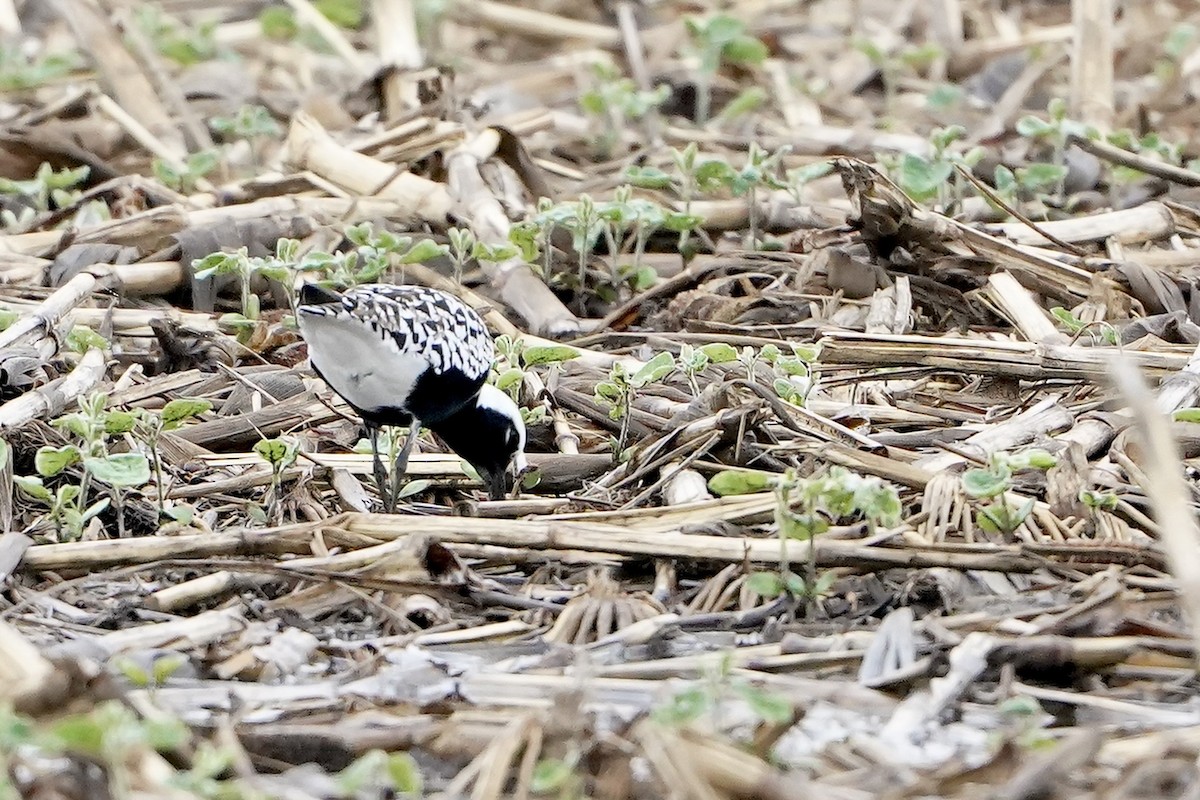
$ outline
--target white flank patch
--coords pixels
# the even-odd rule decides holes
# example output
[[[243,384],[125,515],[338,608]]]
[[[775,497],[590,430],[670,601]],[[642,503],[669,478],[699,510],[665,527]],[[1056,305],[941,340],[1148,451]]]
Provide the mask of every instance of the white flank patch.
[[[401,353],[393,340],[375,331],[358,320],[300,313],[297,321],[307,343],[310,360],[332,389],[353,405],[369,412],[388,407],[404,407],[417,380],[428,367],[424,359],[415,354]]]

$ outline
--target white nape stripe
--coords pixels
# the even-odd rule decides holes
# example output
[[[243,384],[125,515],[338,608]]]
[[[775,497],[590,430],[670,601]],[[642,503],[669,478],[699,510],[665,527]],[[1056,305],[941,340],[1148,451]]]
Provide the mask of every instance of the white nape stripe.
[[[526,431],[519,408],[509,395],[503,391],[490,384],[485,384],[482,388],[476,403],[478,407],[492,410],[502,414],[512,420],[518,436],[518,453],[523,455],[526,443]]]
[[[385,336],[358,320],[345,317],[300,314],[298,322],[308,344],[309,358],[313,365],[348,403],[369,412],[391,407],[404,407],[419,377],[430,366],[418,353],[402,353],[390,336]]]

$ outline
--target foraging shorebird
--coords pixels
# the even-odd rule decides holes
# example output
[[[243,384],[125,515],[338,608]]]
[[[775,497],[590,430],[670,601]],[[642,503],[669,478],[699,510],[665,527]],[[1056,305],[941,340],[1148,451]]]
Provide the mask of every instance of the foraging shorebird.
[[[425,425],[478,471],[492,499],[504,498],[508,468],[513,465],[518,475],[527,468],[524,452],[526,433],[519,409],[509,396],[485,381],[494,360],[494,343],[479,315],[455,296],[424,287],[375,284],[359,286],[341,295],[310,283],[302,287],[296,316],[314,371],[365,420],[374,456],[374,476],[387,511],[393,511],[411,450],[421,426]],[[383,425],[409,427],[409,434],[393,466],[390,490],[378,446],[379,430]]]

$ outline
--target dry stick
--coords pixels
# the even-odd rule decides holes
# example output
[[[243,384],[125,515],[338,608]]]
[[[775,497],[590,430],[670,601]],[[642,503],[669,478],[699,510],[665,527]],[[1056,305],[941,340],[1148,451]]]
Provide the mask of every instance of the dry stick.
[[[1122,165],[1177,184],[1194,187],[1200,186],[1200,174],[1191,170],[1134,153],[1106,142],[1072,134],[1068,142],[1079,148],[1111,163]]]
[[[487,130],[450,152],[446,158],[447,179],[456,214],[469,221],[472,232],[478,241],[490,244],[507,243],[510,226],[508,216],[480,173],[480,166],[493,156],[499,144],[499,136],[495,130]],[[504,302],[519,313],[533,331],[541,335],[578,334],[582,324],[521,258],[518,256],[499,263],[483,261],[481,265],[491,285],[497,289]]]
[[[1044,227],[1033,221],[1014,207],[1010,205],[985,183],[977,178],[971,171],[960,164],[954,164],[956,171],[971,183],[982,194],[1009,214],[1054,244],[1070,252],[1082,257],[1087,255],[1086,251],[1058,238],[1051,233],[1047,232]]]
[[[62,411],[71,402],[97,385],[105,374],[105,357],[101,350],[93,348],[87,351],[73,371],[63,378],[24,394],[0,406],[0,431],[18,427],[34,419],[54,416]]]
[[[495,520],[483,518],[378,515],[349,513],[316,524],[306,523],[274,529],[186,536],[95,541],[33,546],[26,552],[23,566],[38,571],[78,570],[165,560],[200,559],[209,564],[213,558],[271,553],[309,554],[313,535],[321,529],[327,538],[339,532],[345,542],[388,541],[404,547],[409,536],[427,535],[445,544],[492,545],[535,551],[566,550],[636,556],[671,557],[739,563],[777,564],[781,559],[780,543],[775,539],[752,539],[683,533],[673,529],[642,529],[581,521]],[[1027,573],[1044,568],[1058,558],[1071,563],[1081,554],[1077,549],[1038,551],[1038,556],[1025,555],[1026,546],[990,546],[986,548],[954,546],[892,548],[829,540],[817,542],[815,563],[821,567],[851,567],[864,570],[939,567]],[[788,563],[808,560],[810,543],[790,540],[785,544]],[[1077,564],[1079,570],[1097,571],[1107,565],[1099,563]],[[1144,560],[1153,560],[1154,552],[1146,550]]]
[[[985,293],[1027,341],[1037,343],[1069,344],[1070,338],[1057,329],[1036,298],[1008,272],[999,272],[989,276]]]
[[[1024,223],[1000,223],[987,226],[988,231],[1007,237],[1017,244],[1041,247],[1051,243],[1075,250],[1068,242],[1103,241],[1116,236],[1119,242],[1137,243],[1169,237],[1176,232],[1175,217],[1163,202],[1152,201],[1132,208],[1045,222],[1031,232]]]
[[[339,28],[319,11],[307,0],[285,0],[286,4],[291,7],[296,16],[298,22],[311,27],[360,77],[366,77],[370,72],[369,66],[352,44],[348,41]]]
[[[111,88],[117,102],[135,115],[139,128],[149,131],[154,139],[164,142],[170,154],[175,158],[181,158],[186,151],[181,135],[146,77],[136,61],[125,48],[119,33],[94,4],[83,0],[53,0],[60,14],[69,26],[80,47],[86,50]]]
[[[100,93],[95,102],[97,109],[118,123],[134,140],[175,169],[181,172],[188,172],[183,154],[178,148],[169,145],[153,133],[121,105],[108,96]],[[195,179],[195,186],[202,191],[213,191],[215,187],[202,176]]]
[[[25,314],[8,328],[0,333],[0,348],[10,347],[18,345],[33,346],[40,339],[47,337],[59,324],[67,313],[76,307],[88,297],[95,285],[95,277],[86,273],[80,273],[58,289],[30,313]]]
[[[1071,57],[1071,115],[1084,123],[1106,130],[1111,129],[1114,109],[1114,0],[1071,0],[1074,35]]]
[[[1161,532],[1162,543],[1171,572],[1177,581],[1183,607],[1191,628],[1194,643],[1200,620],[1200,559],[1196,555],[1200,550],[1200,527],[1192,508],[1189,489],[1183,477],[1183,466],[1166,420],[1137,370],[1126,357],[1118,357],[1113,364],[1116,383],[1126,397],[1133,412],[1135,424],[1147,448],[1148,457],[1142,466],[1147,479],[1142,487],[1151,501]],[[1196,666],[1200,669],[1200,648],[1196,656]]]
[[[163,101],[181,122],[194,147],[201,149],[211,148],[214,143],[207,127],[195,112],[194,108],[187,100],[181,87],[168,72],[161,57],[142,29],[125,9],[117,9],[115,16],[121,30],[137,56],[142,62],[156,84]]]
[[[413,217],[444,227],[453,204],[445,186],[352,150],[334,141],[316,119],[305,113],[299,113],[294,117],[284,145],[284,160],[297,168],[309,170],[356,194],[393,201],[389,213]]]
[[[383,85],[383,97],[387,120],[397,120],[407,109],[419,107],[420,103],[415,82],[407,78],[406,71],[421,67],[425,61],[417,34],[414,0],[374,0],[372,5],[378,51],[384,72]]]
[[[592,46],[615,47],[621,43],[619,33],[610,27],[567,18],[512,4],[496,2],[492,0],[460,0],[450,6],[450,13],[463,22],[473,25],[481,25],[530,37],[575,40]]]

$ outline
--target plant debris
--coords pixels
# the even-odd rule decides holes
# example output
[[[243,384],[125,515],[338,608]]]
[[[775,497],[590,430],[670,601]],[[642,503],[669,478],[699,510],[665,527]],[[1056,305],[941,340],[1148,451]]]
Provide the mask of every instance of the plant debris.
[[[0,640],[0,797],[502,797],[619,798],[1194,797],[1200,784],[1196,625],[1200,375],[1200,145],[1194,120],[1200,17],[1185,3],[1028,2],[704,4],[345,0],[0,3]],[[505,499],[487,500],[475,471],[426,431],[410,460],[397,514],[380,514],[366,432],[355,413],[310,372],[292,308],[305,280],[340,288],[375,282],[416,283],[454,293],[480,312],[497,341],[492,382],[522,406],[532,469]],[[381,449],[398,447],[404,430],[381,435]]]

